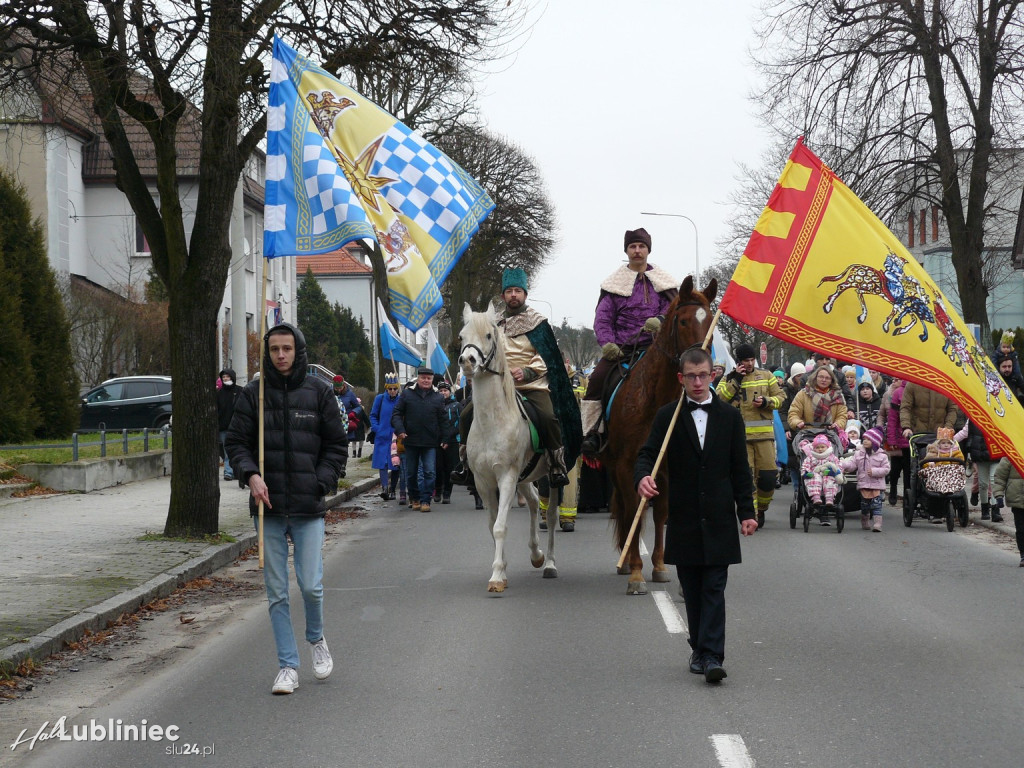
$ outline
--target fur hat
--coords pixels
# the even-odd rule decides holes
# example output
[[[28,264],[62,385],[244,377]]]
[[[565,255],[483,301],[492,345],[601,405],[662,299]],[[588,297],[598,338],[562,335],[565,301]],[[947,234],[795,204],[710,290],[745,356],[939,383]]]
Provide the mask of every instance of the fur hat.
[[[624,252],[630,244],[638,242],[645,244],[650,252],[652,243],[651,237],[643,227],[636,230],[627,230],[624,235]]]
[[[802,363],[796,362],[791,365],[790,371],[790,378],[806,373],[806,366]]]
[[[518,287],[528,294],[528,279],[526,273],[522,268],[516,267],[506,267],[503,273],[502,280],[502,293],[509,288],[514,287]]]
[[[754,358],[756,353],[753,345],[746,343],[742,343],[737,345],[734,351],[736,360],[739,361]]]
[[[884,442],[884,437],[881,429],[876,426],[865,431],[862,437],[871,441],[871,442],[875,448],[881,448]]]

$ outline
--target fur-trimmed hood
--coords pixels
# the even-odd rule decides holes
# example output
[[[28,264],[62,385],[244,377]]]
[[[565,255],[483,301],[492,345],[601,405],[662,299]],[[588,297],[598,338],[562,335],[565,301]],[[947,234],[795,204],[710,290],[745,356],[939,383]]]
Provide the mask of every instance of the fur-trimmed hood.
[[[638,274],[629,269],[627,265],[623,265],[601,283],[601,289],[609,293],[627,297],[631,296]],[[647,270],[643,274],[650,281],[656,292],[660,292],[669,289],[678,288],[680,282],[666,271],[648,262]]]

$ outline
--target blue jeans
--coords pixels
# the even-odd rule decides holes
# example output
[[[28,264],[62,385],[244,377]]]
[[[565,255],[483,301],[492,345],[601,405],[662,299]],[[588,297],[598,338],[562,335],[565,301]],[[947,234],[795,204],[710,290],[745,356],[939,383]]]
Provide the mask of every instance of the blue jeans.
[[[409,501],[413,503],[431,503],[435,484],[435,448],[412,446],[407,444],[405,450],[406,472],[409,491]],[[419,472],[422,468],[422,486],[420,482]]]
[[[234,479],[234,474],[230,464],[229,458],[225,448],[225,443],[226,431],[219,431],[219,445],[224,464],[224,477],[228,479]]]
[[[296,580],[303,598],[306,624],[305,639],[313,644],[323,636],[323,572],[322,549],[324,541],[324,518],[315,517],[272,516],[264,516],[264,577],[270,616],[280,667],[300,668],[299,657],[290,615],[288,571],[289,534],[294,545],[294,564]],[[258,528],[258,518],[254,518],[254,523]]]

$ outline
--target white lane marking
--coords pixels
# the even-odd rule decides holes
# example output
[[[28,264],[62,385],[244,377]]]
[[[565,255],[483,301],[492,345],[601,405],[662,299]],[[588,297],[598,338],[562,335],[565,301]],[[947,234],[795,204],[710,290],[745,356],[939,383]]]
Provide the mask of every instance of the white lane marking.
[[[749,754],[741,736],[737,734],[714,734],[709,737],[714,747],[720,765],[724,768],[753,768],[755,764]]]
[[[660,590],[653,590],[651,594],[662,616],[668,632],[673,634],[680,633],[688,636],[685,622],[678,611],[671,596],[666,591]]]

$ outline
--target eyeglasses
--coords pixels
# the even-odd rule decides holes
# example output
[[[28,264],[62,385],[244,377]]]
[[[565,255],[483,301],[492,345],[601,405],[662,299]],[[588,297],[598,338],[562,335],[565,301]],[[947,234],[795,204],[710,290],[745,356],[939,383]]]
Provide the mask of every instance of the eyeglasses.
[[[388,385],[384,388],[388,391],[396,391],[399,389],[398,385]]]
[[[690,373],[682,375],[683,379],[691,383],[698,381],[700,382],[707,381],[713,378],[713,373],[702,373],[698,374]]]

